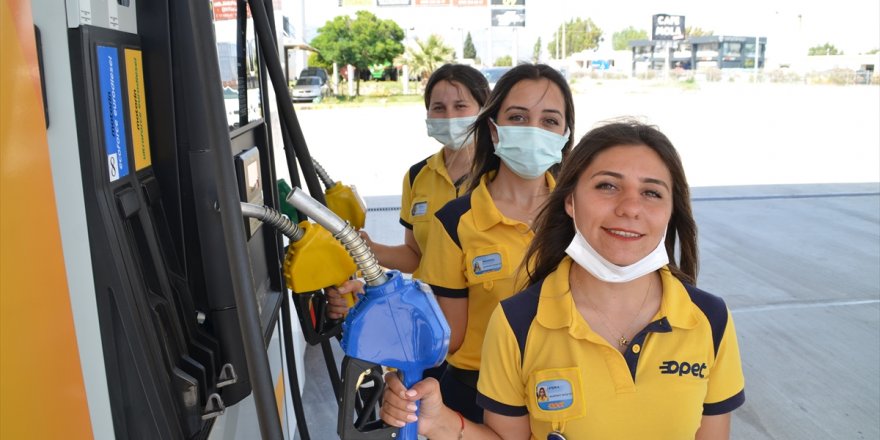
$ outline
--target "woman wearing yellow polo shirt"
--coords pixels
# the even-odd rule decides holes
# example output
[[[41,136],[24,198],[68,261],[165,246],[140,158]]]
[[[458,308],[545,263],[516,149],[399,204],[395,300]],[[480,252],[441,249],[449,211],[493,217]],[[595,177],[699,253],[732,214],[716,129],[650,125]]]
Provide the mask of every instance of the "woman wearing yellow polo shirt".
[[[584,137],[564,164],[557,188],[537,219],[537,234],[527,254],[530,288],[500,303],[490,319],[484,344],[478,401],[485,410],[485,426],[467,422],[440,402],[437,384],[428,378],[406,391],[394,375],[385,376],[389,386],[382,409],[384,421],[397,426],[417,419],[410,402],[422,399],[418,430],[433,440],[463,438],[543,439],[729,439],[731,412],[744,402],[744,382],[735,328],[726,304],[719,298],[694,287],[697,271],[697,238],[687,182],[679,156],[667,138],[654,127],[627,120],[598,127]]]
[[[553,174],[570,147],[574,116],[571,92],[564,78],[552,66],[527,64],[514,67],[500,79],[475,123],[476,148],[467,194],[448,203],[436,213],[427,244],[423,251],[418,277],[432,287],[452,331],[447,361],[449,366],[440,381],[444,402],[471,420],[482,421],[482,409],[476,405],[476,385],[483,339],[489,317],[499,302],[517,292],[517,273],[524,254],[534,235],[530,224],[555,184]]]
[[[436,211],[448,202],[464,193],[461,187],[471,166],[474,153],[473,139],[469,131],[489,93],[488,83],[483,74],[474,68],[466,65],[447,64],[437,69],[427,81],[424,97],[427,113],[426,125],[428,134],[443,145],[440,151],[412,166],[404,176],[401,203],[400,222],[405,228],[404,244],[392,246],[372,242],[366,233],[362,233],[382,266],[412,274],[417,270],[427,239],[427,226]]]

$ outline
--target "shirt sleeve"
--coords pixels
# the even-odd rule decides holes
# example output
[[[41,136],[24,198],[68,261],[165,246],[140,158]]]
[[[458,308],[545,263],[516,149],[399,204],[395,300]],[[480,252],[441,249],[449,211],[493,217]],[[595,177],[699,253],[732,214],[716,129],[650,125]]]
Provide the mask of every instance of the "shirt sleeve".
[[[717,415],[729,413],[743,404],[745,400],[744,385],[744,378],[733,317],[728,310],[728,316],[726,328],[716,356],[715,362],[710,371],[707,394],[704,403],[703,415]]]
[[[523,416],[528,414],[526,403],[525,383],[523,379],[521,365],[521,355],[519,346],[502,307],[498,305],[494,310],[489,321],[482,349],[480,374],[478,382],[477,404],[486,410],[506,416]]]
[[[467,281],[465,277],[464,256],[462,249],[455,243],[441,222],[436,216],[432,216],[428,226],[429,230],[426,246],[422,251],[422,256],[418,271],[419,278],[424,282],[430,285],[435,295],[444,297],[463,298],[468,296]]]
[[[410,171],[407,171],[403,177],[400,213],[400,224],[406,228],[412,230],[413,230],[411,213],[412,195],[412,187],[410,184]]]

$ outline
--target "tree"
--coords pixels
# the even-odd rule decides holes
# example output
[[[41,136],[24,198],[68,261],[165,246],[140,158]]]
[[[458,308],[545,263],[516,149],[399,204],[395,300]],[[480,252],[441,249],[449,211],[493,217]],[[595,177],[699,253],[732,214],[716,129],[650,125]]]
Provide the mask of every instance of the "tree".
[[[311,41],[311,45],[319,51],[321,59],[329,63],[337,62],[342,65],[350,64],[356,68],[358,72],[368,70],[370,65],[390,63],[397,56],[403,53],[404,49],[402,42],[404,38],[404,32],[393,20],[381,20],[368,11],[358,10],[354,19],[349,16],[339,16],[328,22],[318,30],[317,36]],[[360,75],[356,75],[357,79],[357,93],[359,96]]]
[[[542,50],[541,45],[541,37],[538,37],[533,49],[532,61],[533,63],[537,63],[540,59],[541,51]]]
[[[476,49],[473,43],[472,38],[470,32],[468,32],[465,39],[463,46],[463,58],[468,59],[476,59]]]
[[[612,38],[613,50],[627,50],[629,42],[637,40],[645,40],[649,39],[648,32],[642,29],[635,29],[632,25],[620,31],[613,33]]]
[[[708,36],[714,35],[714,31],[708,31],[703,29],[699,27],[693,27],[687,26],[685,29],[685,37],[687,38],[691,37]]]
[[[506,55],[500,57],[495,60],[494,66],[511,66],[513,65],[512,58],[510,55]]]
[[[413,73],[424,77],[430,76],[434,70],[444,64],[451,62],[454,58],[454,50],[452,47],[445,45],[439,36],[432,34],[424,42],[416,38],[417,49],[411,47],[407,49],[407,57],[413,70]]]
[[[580,52],[584,50],[598,48],[599,41],[603,33],[601,29],[589,18],[585,19],[578,18],[564,23],[565,29],[565,52],[559,56],[565,59],[569,54]],[[561,49],[563,45],[561,43],[563,35],[563,25],[560,25],[554,35],[547,47],[549,52],[555,54],[557,45]]]
[[[875,54],[880,53],[880,49],[876,48],[871,50],[867,52],[866,53],[866,54],[871,55]]]
[[[825,55],[843,55],[843,52],[838,50],[835,46],[831,44],[826,42],[824,45],[816,46],[809,48],[808,52],[808,56]]]
[[[312,52],[308,55],[307,66],[321,67],[332,71],[333,62],[329,62],[323,59],[318,52]],[[297,74],[300,72],[296,72]]]

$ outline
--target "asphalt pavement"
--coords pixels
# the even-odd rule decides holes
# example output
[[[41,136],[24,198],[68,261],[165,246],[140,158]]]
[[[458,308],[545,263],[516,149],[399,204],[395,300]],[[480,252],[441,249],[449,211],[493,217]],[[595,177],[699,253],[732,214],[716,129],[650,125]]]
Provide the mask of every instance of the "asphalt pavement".
[[[786,439],[797,440],[857,439],[880,439],[880,242],[880,183],[854,184],[770,185],[694,188],[693,206],[699,229],[700,259],[699,287],[723,297],[732,311],[739,340],[746,383],[746,403],[733,414],[732,438],[740,440]],[[335,439],[336,411],[320,347],[306,349],[306,380],[304,396],[312,439]],[[403,231],[397,222],[399,202],[395,197],[368,197],[369,212],[366,229],[375,240],[393,244],[402,242]],[[337,358],[342,356],[336,345]]]

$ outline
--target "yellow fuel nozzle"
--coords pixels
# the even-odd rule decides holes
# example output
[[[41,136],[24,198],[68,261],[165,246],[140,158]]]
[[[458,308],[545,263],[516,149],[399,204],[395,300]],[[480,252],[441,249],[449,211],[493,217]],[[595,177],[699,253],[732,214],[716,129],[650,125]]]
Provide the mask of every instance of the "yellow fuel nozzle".
[[[298,227],[304,231],[302,237],[298,240],[291,242],[284,259],[284,276],[288,287],[295,293],[302,293],[316,291],[329,286],[338,286],[345,282],[353,274],[357,271],[357,266],[343,246],[328,231],[318,224],[304,221],[299,223]],[[350,308],[355,302],[353,294],[348,294],[344,296]]]
[[[323,167],[312,157],[312,164],[314,165],[316,173],[326,188],[325,192],[326,206],[340,218],[347,221],[356,230],[360,230],[365,226],[366,206],[364,201],[358,193],[354,185],[344,185],[338,181],[333,181]]]
[[[353,185],[343,185],[340,181],[336,181],[333,186],[329,187],[325,192],[326,203],[328,208],[341,218],[348,221],[357,231],[361,229],[365,226],[366,208],[365,203]]]

